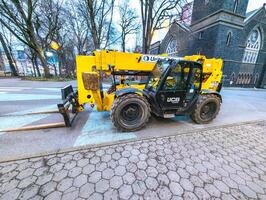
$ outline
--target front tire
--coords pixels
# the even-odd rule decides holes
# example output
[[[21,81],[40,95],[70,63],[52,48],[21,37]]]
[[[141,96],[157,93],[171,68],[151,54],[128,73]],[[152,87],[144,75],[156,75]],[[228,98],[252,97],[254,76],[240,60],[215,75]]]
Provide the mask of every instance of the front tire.
[[[111,115],[110,113],[111,119],[112,121],[115,126],[118,129],[122,131],[135,131],[139,130],[145,126],[149,120],[149,119],[151,115],[151,110],[150,105],[146,98],[137,94],[127,94],[122,96],[115,99],[111,109]]]
[[[206,124],[213,120],[217,115],[219,113],[221,102],[220,98],[218,96],[211,94],[207,94],[205,95],[201,95],[198,100],[196,104],[196,106],[194,110],[190,116],[193,121],[198,124]]]

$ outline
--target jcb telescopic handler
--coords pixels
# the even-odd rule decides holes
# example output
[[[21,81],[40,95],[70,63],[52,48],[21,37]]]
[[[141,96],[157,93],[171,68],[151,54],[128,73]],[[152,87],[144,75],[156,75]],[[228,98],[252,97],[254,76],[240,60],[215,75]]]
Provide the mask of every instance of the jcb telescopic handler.
[[[70,109],[72,113],[77,113],[83,110],[84,104],[88,103],[92,105],[96,105],[98,111],[110,111],[111,120],[115,126],[122,131],[136,131],[144,127],[148,121],[152,113],[156,116],[164,118],[172,118],[178,115],[189,115],[193,121],[200,124],[209,122],[215,118],[219,111],[222,98],[220,94],[222,73],[222,59],[208,59],[204,56],[198,55],[179,58],[174,57],[147,55],[114,51],[103,50],[101,51],[94,51],[90,56],[77,56],[77,72],[78,90],[74,92],[72,86],[68,86],[62,89],[62,96],[64,103],[58,105],[59,111],[64,117],[66,126],[71,126],[71,121],[69,117]],[[146,82],[141,84],[128,84],[127,78],[132,76],[146,76]],[[103,88],[103,82],[106,77],[112,77],[112,84],[107,92]]]

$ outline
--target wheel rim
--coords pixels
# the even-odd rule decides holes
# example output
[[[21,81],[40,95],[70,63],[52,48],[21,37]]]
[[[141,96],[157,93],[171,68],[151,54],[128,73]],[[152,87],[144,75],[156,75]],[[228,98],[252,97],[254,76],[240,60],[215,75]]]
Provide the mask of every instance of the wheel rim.
[[[135,103],[131,103],[131,104],[126,105],[122,108],[121,113],[121,115],[122,123],[126,125],[134,125],[140,121],[142,117],[143,112],[142,108],[139,104]]]
[[[202,119],[207,121],[208,120],[213,119],[211,118],[215,115],[217,108],[217,106],[215,102],[209,102],[207,103],[202,107],[200,115]]]

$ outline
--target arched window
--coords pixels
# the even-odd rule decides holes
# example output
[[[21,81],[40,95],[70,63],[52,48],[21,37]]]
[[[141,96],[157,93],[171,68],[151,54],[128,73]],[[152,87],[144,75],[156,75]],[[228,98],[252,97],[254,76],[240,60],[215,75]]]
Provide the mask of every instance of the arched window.
[[[236,13],[237,11],[238,5],[239,1],[238,3],[239,0],[234,0],[234,5],[233,12]]]
[[[256,85],[259,78],[259,74],[257,72],[254,78],[254,84]]]
[[[227,35],[226,45],[229,46],[231,42],[232,34],[230,31]]]
[[[169,43],[167,47],[166,52],[169,56],[173,56],[177,55],[178,51],[177,44],[177,40],[173,39],[175,40],[171,40]]]
[[[257,59],[261,45],[261,41],[262,41],[261,37],[261,33],[259,29],[260,28],[255,28],[257,29],[252,30],[248,37],[246,44],[246,46],[243,58],[243,62],[246,63],[250,63],[255,64],[257,61]]]
[[[230,85],[234,83],[235,79],[235,74],[234,71],[231,75],[230,80]]]

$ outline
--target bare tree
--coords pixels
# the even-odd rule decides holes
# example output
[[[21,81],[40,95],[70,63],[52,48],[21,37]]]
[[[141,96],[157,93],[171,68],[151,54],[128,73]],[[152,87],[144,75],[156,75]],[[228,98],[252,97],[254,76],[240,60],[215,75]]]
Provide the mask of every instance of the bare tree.
[[[79,5],[79,9],[82,14],[86,20],[87,26],[89,27],[90,33],[91,36],[93,41],[94,49],[98,49],[102,47],[105,48],[110,45],[110,36],[112,32],[112,26],[114,7],[115,0],[82,0],[80,4]]]
[[[82,13],[79,8],[79,6],[78,2],[75,2],[70,0],[66,2],[66,7],[64,11],[64,17],[66,20],[66,24],[65,22],[64,27],[61,33],[63,37],[60,39],[67,40],[71,40],[72,43],[76,49],[78,54],[80,55],[84,55],[88,53],[88,51],[92,50],[93,49],[92,45],[93,47],[92,41],[90,35],[90,30],[88,26],[87,25],[87,20]]]
[[[35,52],[41,63],[43,67],[45,77],[50,77],[49,69],[46,62],[44,51],[42,47],[41,43],[38,39],[38,36],[36,30],[40,24],[34,22],[35,13],[37,5],[38,0],[24,0],[26,1],[11,0],[8,2],[5,0],[0,0],[0,21],[16,38],[29,47]]]
[[[126,40],[127,36],[131,34],[135,34],[139,31],[140,27],[140,25],[138,21],[138,17],[136,12],[134,9],[130,8],[128,1],[124,1],[124,3],[119,6],[120,21],[119,25],[121,29],[121,43],[122,51],[125,52],[126,46]]]
[[[11,36],[9,31],[4,28],[6,27],[1,26],[0,31],[0,44],[2,45],[3,49],[8,61],[12,75],[14,76],[18,76],[17,66],[16,65],[16,61],[14,57],[11,45]]]
[[[148,53],[154,33],[157,30],[164,28],[163,23],[167,20],[169,20],[173,18],[173,11],[175,11],[175,15],[178,15],[178,11],[177,7],[181,7],[179,4],[181,3],[180,0],[140,0],[141,11],[142,25],[142,49],[143,53]]]

